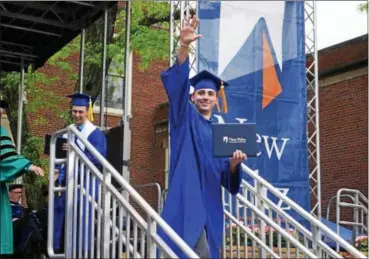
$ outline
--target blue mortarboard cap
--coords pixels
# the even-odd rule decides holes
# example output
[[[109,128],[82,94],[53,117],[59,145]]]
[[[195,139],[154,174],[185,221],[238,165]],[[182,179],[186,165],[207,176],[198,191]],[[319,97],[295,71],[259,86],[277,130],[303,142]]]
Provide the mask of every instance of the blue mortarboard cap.
[[[93,104],[94,103],[96,99],[96,97],[91,97],[88,95],[80,93],[75,93],[71,95],[66,96],[72,99],[72,105],[75,106],[89,106],[89,105],[90,97]]]
[[[79,93],[75,93],[71,95],[69,95],[66,97],[72,98],[72,105],[75,106],[83,106],[88,107],[88,113],[87,117],[92,123],[94,120],[93,111],[92,107],[94,102],[95,102],[96,98],[85,94]]]
[[[206,70],[203,70],[195,76],[190,79],[191,85],[193,86],[195,91],[202,89],[212,89],[215,91],[219,91],[222,85],[225,87],[229,84],[223,81],[218,77],[214,75]]]

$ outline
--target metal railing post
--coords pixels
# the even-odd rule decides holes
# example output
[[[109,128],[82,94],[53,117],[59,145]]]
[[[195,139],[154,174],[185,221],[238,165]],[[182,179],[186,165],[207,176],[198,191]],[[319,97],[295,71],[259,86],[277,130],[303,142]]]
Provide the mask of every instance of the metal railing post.
[[[358,230],[359,224],[359,207],[357,206],[356,205],[353,209],[353,222],[354,222],[352,234],[352,240],[354,243],[355,239],[359,233],[359,228]],[[360,204],[359,197],[358,193],[356,191],[355,196],[355,200],[354,204],[357,205],[359,205]]]
[[[24,60],[25,59],[21,58],[21,66],[20,68],[21,72],[19,88],[19,97],[18,104],[17,133],[17,137],[16,150],[18,154],[21,154],[22,138],[23,129],[22,131],[23,122],[23,111],[24,93],[25,85],[24,87],[25,73],[24,64]],[[22,184],[23,180],[22,176],[18,178],[14,181],[18,184]]]
[[[66,199],[65,204],[66,208],[74,208],[73,204],[76,197],[74,197],[75,181],[75,158],[76,154],[74,150],[72,149],[70,144],[74,141],[73,134],[68,130],[68,153],[67,164],[66,173],[67,171],[66,180]],[[65,222],[65,234],[64,238],[65,250],[65,254],[66,258],[72,258],[74,244],[73,243],[73,230],[76,226],[72,223],[74,223],[73,219],[74,211],[73,209],[66,209]]]
[[[83,89],[84,73],[84,60],[85,42],[85,31],[87,31],[83,28],[81,31],[80,51],[80,56],[79,73],[79,93],[83,93]]]
[[[105,100],[106,94],[106,68],[107,48],[107,33],[108,27],[107,29],[108,17],[108,8],[105,4],[104,11],[104,28],[102,44],[102,82],[101,89],[100,110],[100,127],[102,130],[106,126],[104,123],[104,109],[106,105]]]
[[[148,258],[156,258],[156,245],[154,241],[153,242],[152,234],[153,236],[156,232],[156,228],[157,228],[155,220],[154,222],[149,214],[147,217],[147,254]]]
[[[107,170],[106,168],[103,168],[103,172],[102,193],[102,201],[103,219],[101,223],[103,225],[101,226],[102,232],[102,240],[101,244],[102,258],[109,258],[110,256],[110,228],[108,224],[106,223],[110,222],[110,214],[111,194],[107,189],[106,185],[111,183],[111,175]]]
[[[265,212],[265,208],[262,199],[262,197],[265,193],[265,188],[259,181],[255,181],[256,191],[256,207],[264,214]],[[262,243],[266,243],[266,239],[265,230],[266,225],[264,221],[265,220],[260,219],[260,238],[262,242]],[[260,248],[259,253],[260,258],[266,258],[266,252],[264,249]]]

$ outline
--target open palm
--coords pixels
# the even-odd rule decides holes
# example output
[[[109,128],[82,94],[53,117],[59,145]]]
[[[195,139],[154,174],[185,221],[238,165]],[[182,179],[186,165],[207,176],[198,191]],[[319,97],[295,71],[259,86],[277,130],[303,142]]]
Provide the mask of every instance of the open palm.
[[[203,35],[200,35],[196,34],[196,29],[199,23],[199,20],[198,20],[195,15],[188,23],[188,21],[184,23],[181,29],[180,36],[180,41],[181,45],[187,46],[202,36]]]

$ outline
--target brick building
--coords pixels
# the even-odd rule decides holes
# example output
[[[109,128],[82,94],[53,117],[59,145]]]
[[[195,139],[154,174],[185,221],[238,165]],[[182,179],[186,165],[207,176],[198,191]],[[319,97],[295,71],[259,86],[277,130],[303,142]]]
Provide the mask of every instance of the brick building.
[[[321,161],[322,216],[326,216],[327,206],[330,200],[340,188],[359,189],[367,198],[368,192],[368,34],[367,34],[318,51],[319,52],[320,120]],[[345,219],[352,219],[352,209],[344,209],[342,212]],[[335,219],[335,199],[331,206],[330,219]]]
[[[368,140],[367,134],[368,130],[368,93],[367,34],[319,51],[320,119],[321,161],[322,216],[326,216],[326,208],[330,199],[336,194],[337,190],[344,187],[358,189],[366,195],[368,186],[368,156],[367,152]],[[130,181],[151,205],[156,209],[158,197],[155,187],[138,188],[139,185],[151,183],[159,183],[163,191],[166,187],[166,176],[168,161],[168,129],[167,121],[168,105],[166,96],[160,80],[160,73],[169,65],[169,61],[155,61],[147,71],[143,72],[139,69],[139,57],[133,53],[132,58],[132,122],[131,126],[132,138]],[[76,82],[65,76],[64,72],[48,64],[39,70],[49,75],[56,76],[62,79],[47,88],[62,96],[72,93]],[[48,119],[49,124],[41,126],[31,126],[32,133],[37,136],[42,136],[47,133],[52,133],[63,127],[63,122],[55,117],[52,111],[45,111],[41,113]],[[122,111],[109,107],[107,115],[107,126],[112,128],[120,126]],[[73,67],[78,72],[79,55],[77,54],[67,59]],[[332,205],[329,219],[334,219],[335,211]],[[66,99],[61,105],[67,109],[70,101]],[[34,117],[41,114],[31,114],[29,118],[30,123]],[[98,124],[98,107],[95,107],[96,115]],[[353,212],[347,211],[346,216]]]

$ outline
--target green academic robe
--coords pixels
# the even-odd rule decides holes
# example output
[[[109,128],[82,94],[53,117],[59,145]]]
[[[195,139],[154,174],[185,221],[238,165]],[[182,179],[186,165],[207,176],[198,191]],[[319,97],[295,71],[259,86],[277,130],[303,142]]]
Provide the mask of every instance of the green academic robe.
[[[27,172],[28,172],[32,164],[29,160],[22,156],[17,154],[13,143],[11,139],[8,135],[5,129],[0,127],[0,254],[13,254],[13,233],[11,211],[10,202],[8,194],[8,184],[10,183],[18,177]]]

